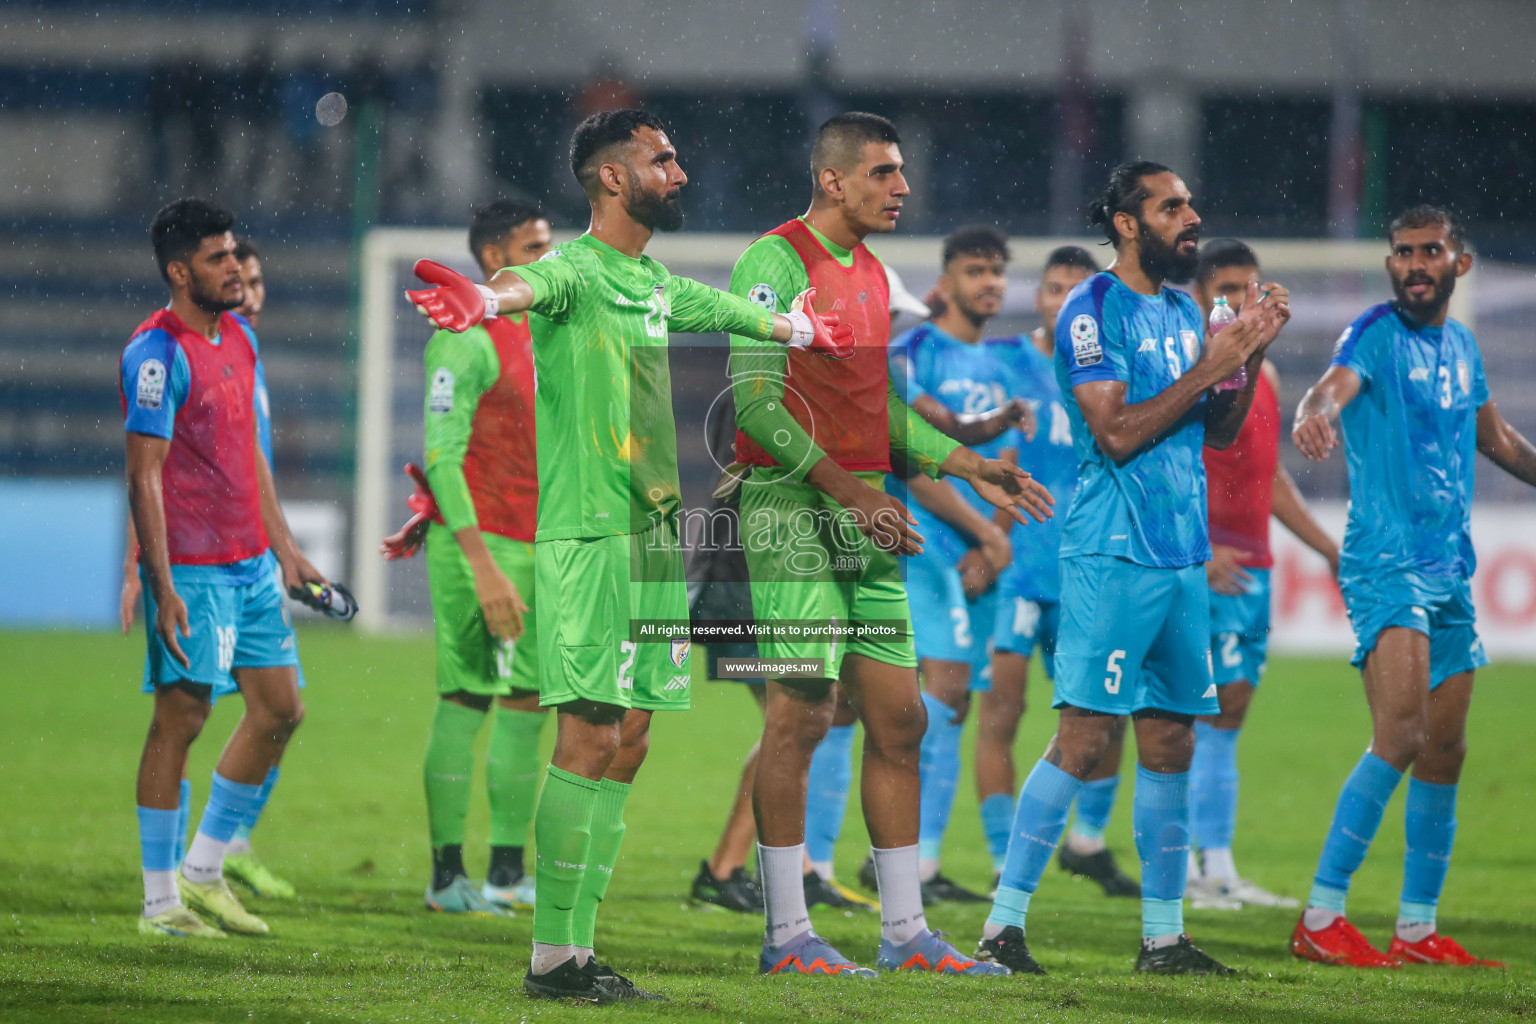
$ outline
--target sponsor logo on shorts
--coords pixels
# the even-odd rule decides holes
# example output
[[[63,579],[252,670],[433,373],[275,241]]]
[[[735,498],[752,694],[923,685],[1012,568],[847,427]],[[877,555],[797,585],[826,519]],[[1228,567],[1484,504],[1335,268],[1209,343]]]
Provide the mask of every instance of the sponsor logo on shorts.
[[[1202,699],[1217,697],[1218,692],[1215,683],[1209,685],[1206,691],[1202,695]]]
[[[1075,362],[1080,366],[1098,365],[1103,359],[1103,352],[1098,338],[1099,328],[1093,317],[1087,314],[1079,314],[1070,324],[1070,335],[1073,342]]]
[[[664,687],[664,691],[685,690],[689,688],[691,678],[687,675],[678,675],[670,678]]]
[[[163,400],[166,377],[166,369],[162,360],[150,358],[144,361],[139,367],[136,391],[136,403],[139,408],[148,409],[160,409]]]

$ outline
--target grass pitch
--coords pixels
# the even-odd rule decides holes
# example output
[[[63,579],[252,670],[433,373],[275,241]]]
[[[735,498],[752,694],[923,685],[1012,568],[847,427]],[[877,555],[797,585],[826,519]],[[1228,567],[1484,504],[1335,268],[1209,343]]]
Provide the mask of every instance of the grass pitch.
[[[1536,672],[1530,665],[1498,665],[1480,673],[1470,726],[1471,755],[1461,793],[1457,850],[1442,906],[1441,928],[1480,955],[1508,961],[1508,973],[1423,968],[1367,974],[1300,964],[1285,949],[1294,911],[1188,912],[1195,941],[1245,972],[1240,979],[1152,979],[1131,974],[1140,928],[1135,900],[1109,900],[1051,867],[1032,906],[1029,939],[1049,977],[979,980],[906,976],[842,983],[756,976],[760,920],[687,906],[688,882],[715,841],[758,715],[737,685],[699,685],[692,713],[656,717],[651,757],[630,800],[626,845],[598,928],[601,955],[674,1002],[593,1008],[530,1002],[521,995],[531,918],[467,920],[426,913],[421,903],[428,865],[420,760],[434,700],[430,639],[366,640],[339,628],[303,632],[308,710],[255,843],[264,860],[299,886],[299,902],[247,901],[273,925],[273,936],[213,944],[141,939],[133,928],[141,894],[132,784],[150,704],[138,691],[143,638],[81,633],[0,633],[4,682],[0,726],[0,1022],[553,1021],[610,1017],[703,1021],[868,1020],[1375,1022],[1536,1019],[1536,813],[1536,766],[1528,738],[1536,713]],[[1237,851],[1241,869],[1267,887],[1304,897],[1339,786],[1369,737],[1357,676],[1342,660],[1276,659],[1257,698],[1240,754],[1244,774]],[[1395,916],[1403,847],[1400,791],[1351,896],[1351,919],[1383,945]],[[978,887],[990,877],[969,779],[963,783],[946,852],[946,874]],[[193,754],[194,821],[201,812],[213,763],[240,710],[238,698],[219,705]],[[872,962],[879,929],[873,915],[815,914],[818,929],[854,958]],[[1024,772],[1042,749],[1054,722],[1044,687],[1035,690],[1018,745]],[[986,907],[935,907],[929,921],[972,950]],[[867,842],[854,799],[837,864],[851,879]],[[477,792],[465,854],[473,875],[485,870],[485,799]],[[1108,838],[1134,872],[1128,779]]]

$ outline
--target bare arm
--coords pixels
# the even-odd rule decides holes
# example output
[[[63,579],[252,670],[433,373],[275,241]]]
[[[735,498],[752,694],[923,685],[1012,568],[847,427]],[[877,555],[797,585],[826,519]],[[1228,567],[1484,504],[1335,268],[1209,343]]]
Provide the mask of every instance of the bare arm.
[[[524,616],[529,610],[516,587],[505,574],[490,552],[478,525],[470,525],[453,533],[453,537],[469,563],[478,599],[488,628],[497,640],[519,639],[525,631]]]
[[[304,557],[297,547],[276,494],[274,480],[264,452],[253,434],[261,516],[268,540],[282,568],[285,588],[291,593],[301,590],[304,584],[310,582],[328,585],[328,581]]]
[[[969,414],[956,413],[931,396],[926,394],[918,396],[911,405],[923,418],[945,434],[964,445],[983,444],[996,438],[1017,425],[1032,440],[1036,428],[1034,414],[1028,404],[1016,398],[987,413]]]
[[[130,631],[141,595],[141,584],[138,574],[139,547],[130,507],[127,523],[124,564],[124,580],[120,595],[120,622],[123,634],[127,635]]]
[[[1532,486],[1536,486],[1536,447],[1505,420],[1491,399],[1480,407],[1477,412],[1476,433],[1478,450],[1506,472]]]
[[[162,469],[169,452],[170,440],[129,431],[126,435],[127,484],[132,523],[140,543],[140,556],[156,605],[156,620],[153,626],[174,658],[185,667],[190,667],[189,660],[180,647],[178,636],[191,636],[186,606],[174,589],[169,561],[167,531],[163,500]]]
[[[1272,486],[1272,514],[1291,532],[1304,543],[1326,559],[1335,576],[1338,572],[1339,552],[1338,546],[1311,514],[1292,477],[1283,466],[1277,466]]]
[[[1240,389],[1218,392],[1208,402],[1205,419],[1205,445],[1219,451],[1235,442],[1250,409],[1257,382],[1265,364],[1265,355],[1268,348],[1290,317],[1288,289],[1273,281],[1260,286],[1250,284],[1239,323],[1249,311],[1255,314],[1252,322],[1257,341],[1243,364],[1246,371],[1246,385]],[[1255,301],[1261,288],[1264,296],[1262,301]]]
[[[1297,409],[1292,433],[1293,441],[1305,457],[1319,461],[1324,460],[1340,442],[1334,425],[1343,409],[1360,393],[1361,379],[1355,371],[1345,366],[1332,366],[1324,375],[1304,396]]]

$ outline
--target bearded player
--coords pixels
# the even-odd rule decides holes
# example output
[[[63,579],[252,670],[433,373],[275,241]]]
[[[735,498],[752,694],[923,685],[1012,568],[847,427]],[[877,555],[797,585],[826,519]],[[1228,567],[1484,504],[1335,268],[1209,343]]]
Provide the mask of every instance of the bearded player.
[[[1060,618],[1060,571],[1061,517],[1031,529],[1010,529],[1014,560],[981,614],[991,629],[990,678],[979,694],[975,768],[979,811],[994,869],[993,889],[1002,871],[1014,817],[1016,776],[1012,749],[1026,705],[1031,655],[1038,649],[1046,676],[1053,679]],[[1100,269],[1089,253],[1078,246],[1063,246],[1049,253],[1033,302],[1042,324],[1026,335],[989,339],[985,346],[1004,368],[1003,389],[1032,408],[1039,423],[1032,435],[1016,433],[1003,457],[1025,464],[1062,504],[1069,504],[1077,485],[1077,465],[1071,428],[1053,367],[1057,316],[1071,290]],[[1063,870],[1092,879],[1110,896],[1139,897],[1140,885],[1121,871],[1104,837],[1118,794],[1125,718],[1112,722],[1107,751],[1076,797],[1076,815],[1059,848],[1058,863]],[[1000,525],[1009,529],[1012,522],[997,518]]]
[[[1202,447],[1230,445],[1247,414],[1263,353],[1288,316],[1287,293],[1276,284],[1262,303],[1254,290],[1235,324],[1206,338],[1195,300],[1165,284],[1188,281],[1196,267],[1200,221],[1185,183],[1163,165],[1142,161],[1118,166],[1089,214],[1116,250],[1113,265],[1074,288],[1058,317],[1056,368],[1082,473],[1061,533],[1061,622],[1055,656],[1054,705],[1061,711],[1057,734],[1022,786],[1002,876],[978,953],[1021,971],[1043,973],[1026,945],[1025,917],[1045,866],[1062,833],[1069,806],[1105,756],[1117,718],[1132,716],[1139,751],[1133,820],[1142,873],[1142,943],[1135,969],[1157,973],[1232,973],[1191,943],[1182,922],[1188,841],[1188,779],[1194,716],[1218,711],[1209,665],[1209,604],[1202,563],[1209,560]],[[1249,384],[1212,397],[1208,393],[1246,365]]]
[[[154,718],[140,763],[137,798],[146,893],[140,933],[222,938],[198,913],[233,933],[266,934],[267,924],[244,909],[223,879],[223,855],[240,824],[251,819],[270,774],[304,713],[298,685],[296,642],[267,551],[274,552],[289,592],[326,581],[300,554],[278,503],[258,429],[256,385],[260,375],[255,333],[230,312],[245,300],[229,213],[198,199],[182,199],[159,211],[150,229],[155,256],[171,292],[171,303],[140,326],[122,356],[120,382],[126,429],[129,502],[141,551],[147,642],[145,689],[155,694]],[[177,867],[179,804],[183,803],[186,756],[218,696],[237,689],[246,710],[219,760],[197,835]]]
[[[533,956],[523,987],[530,996],[603,1002],[649,995],[597,961],[593,948],[596,913],[606,892],[625,828],[623,807],[646,751],[651,713],[688,708],[690,677],[687,595],[678,530],[680,498],[668,355],[668,331],[733,333],[832,355],[849,354],[850,331],[828,317],[794,308],[784,316],[670,273],[643,252],[654,232],[682,226],[681,190],[688,180],[660,120],[639,109],[595,113],[577,128],[571,143],[571,169],[591,202],[589,232],[529,265],[502,270],[485,286],[424,260],[416,272],[433,287],[407,295],[441,329],[462,332],[487,317],[528,311],[538,382],[535,405],[539,496],[534,557],[540,705],[557,709],[557,740],[534,819],[537,851]]]
[[[820,665],[810,678],[770,678],[754,796],[767,920],[760,971],[873,976],[840,954],[811,928],[801,880],[808,766],[834,715],[834,682],[840,682],[865,726],[862,796],[878,880],[882,922],[878,967],[974,974],[1007,973],[963,956],[925,925],[918,868],[919,750],[926,722],[919,692],[906,596],[896,555],[917,554],[923,541],[904,505],[882,489],[894,455],[933,478],[947,473],[966,480],[994,504],[1049,517],[1049,495],[1020,470],[960,447],[910,411],[893,390],[886,358],[889,329],[888,283],[883,266],[863,243],[867,235],[894,231],[907,190],[896,128],[875,114],[849,113],[830,118],[817,133],[812,152],[813,193],[810,210],[754,241],[733,269],[732,290],[769,309],[786,308],[782,297],[813,290],[816,309],[836,312],[853,325],[857,346],[851,359],[835,363],[773,348],[740,332],[732,340],[732,375],[738,422],[737,461],[751,467],[742,483],[741,511],[755,616],[770,628],[804,626],[824,631],[811,638],[766,638],[758,645],[764,657],[803,659]]]
[[[1205,567],[1210,590],[1212,666],[1221,713],[1197,718],[1190,787],[1192,853],[1188,891],[1193,908],[1236,909],[1246,906],[1295,907],[1297,901],[1271,892],[1238,874],[1232,853],[1238,795],[1237,741],[1265,666],[1270,618],[1270,568],[1269,521],[1271,514],[1325,559],[1337,576],[1338,547],[1311,515],[1295,484],[1277,457],[1280,429],[1278,374],[1272,362],[1263,362],[1251,409],[1234,443],[1224,450],[1204,449],[1209,495],[1209,523],[1212,559]],[[1257,257],[1247,245],[1234,239],[1219,239],[1202,246],[1194,293],[1207,318],[1218,297],[1239,310],[1249,284],[1261,281]]]
[[[1305,910],[1292,935],[1291,949],[1298,958],[1357,967],[1399,967],[1403,962],[1465,966],[1503,966],[1474,956],[1436,929],[1437,910],[1455,836],[1457,789],[1467,748],[1466,723],[1476,669],[1489,661],[1477,636],[1469,583],[1476,561],[1469,528],[1476,452],[1526,484],[1536,485],[1536,448],[1505,421],[1489,394],[1481,355],[1470,329],[1447,315],[1458,279],[1473,266],[1460,223],[1443,209],[1422,205],[1403,212],[1389,225],[1386,267],[1396,300],[1367,309],[1339,338],[1329,369],[1298,406],[1292,437],[1304,456],[1321,461],[1340,443],[1333,423],[1341,423],[1352,497],[1338,575],[1358,645],[1351,663],[1361,669],[1372,722],[1372,741],[1342,788]],[[1387,952],[1377,951],[1343,915],[1350,882],[1376,835],[1387,802],[1411,768],[1405,807],[1406,852],[1398,920]]]

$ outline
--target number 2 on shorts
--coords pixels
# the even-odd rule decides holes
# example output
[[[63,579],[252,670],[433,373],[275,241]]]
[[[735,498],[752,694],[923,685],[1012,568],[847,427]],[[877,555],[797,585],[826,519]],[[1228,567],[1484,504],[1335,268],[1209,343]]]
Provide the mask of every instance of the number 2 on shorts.
[[[621,642],[621,654],[625,656],[619,667],[618,678],[618,685],[620,689],[628,690],[633,688],[633,668],[638,648],[637,644],[627,640]]]
[[[1106,676],[1104,683],[1106,691],[1110,694],[1119,694],[1123,677],[1123,669],[1120,662],[1126,655],[1126,650],[1115,650],[1108,656],[1106,668],[1110,675]]]

